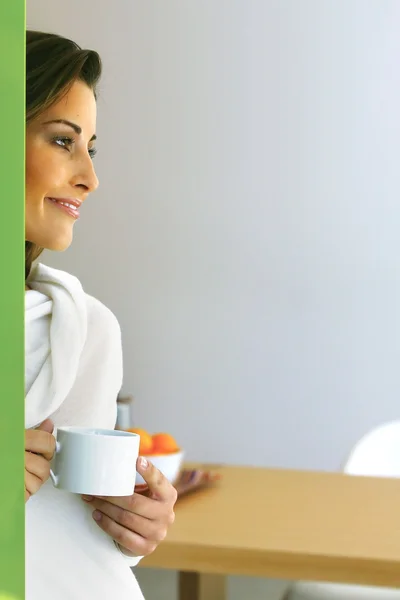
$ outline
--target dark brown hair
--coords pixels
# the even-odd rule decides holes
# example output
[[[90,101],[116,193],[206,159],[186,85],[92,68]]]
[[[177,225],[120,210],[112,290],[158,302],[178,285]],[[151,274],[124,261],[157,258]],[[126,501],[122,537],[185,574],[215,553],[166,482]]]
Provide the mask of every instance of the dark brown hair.
[[[27,30],[26,35],[26,124],[28,124],[51,106],[59,101],[69,90],[75,81],[80,80],[87,84],[93,91],[96,97],[96,90],[101,74],[101,60],[97,52],[80,48],[75,42],[58,35]],[[40,255],[43,250],[31,241],[25,241],[25,279],[29,275],[33,261]]]

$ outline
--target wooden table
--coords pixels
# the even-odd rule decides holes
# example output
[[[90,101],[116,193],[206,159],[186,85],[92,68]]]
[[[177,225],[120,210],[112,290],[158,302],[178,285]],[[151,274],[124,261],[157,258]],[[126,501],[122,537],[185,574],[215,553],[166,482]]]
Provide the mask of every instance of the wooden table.
[[[176,520],[167,538],[152,555],[142,561],[141,566],[178,570],[180,574],[180,600],[222,600],[225,596],[225,577],[230,574],[258,576],[281,579],[326,581],[395,587],[400,587],[400,480],[356,477],[341,474],[224,466],[216,469],[223,477],[214,488],[203,490],[179,500],[176,507]]]

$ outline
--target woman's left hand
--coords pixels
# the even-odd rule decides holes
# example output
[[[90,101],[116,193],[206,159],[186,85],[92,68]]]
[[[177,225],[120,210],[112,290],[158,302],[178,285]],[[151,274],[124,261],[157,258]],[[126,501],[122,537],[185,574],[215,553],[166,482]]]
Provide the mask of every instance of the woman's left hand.
[[[126,497],[93,497],[83,496],[84,500],[94,508],[93,517],[99,526],[115,540],[126,554],[133,556],[145,556],[151,554],[166,536],[169,527],[174,521],[174,507],[177,497],[177,492],[170,482],[147,459],[140,457],[137,463],[137,469],[147,483],[148,489],[147,495],[135,493]]]

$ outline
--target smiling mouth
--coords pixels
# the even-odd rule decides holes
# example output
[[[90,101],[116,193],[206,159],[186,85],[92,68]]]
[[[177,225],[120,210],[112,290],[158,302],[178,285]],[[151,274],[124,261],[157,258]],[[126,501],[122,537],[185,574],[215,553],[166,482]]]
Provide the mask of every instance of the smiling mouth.
[[[45,198],[65,213],[74,218],[77,219],[80,217],[79,209],[77,205],[74,203],[64,200],[49,197]]]

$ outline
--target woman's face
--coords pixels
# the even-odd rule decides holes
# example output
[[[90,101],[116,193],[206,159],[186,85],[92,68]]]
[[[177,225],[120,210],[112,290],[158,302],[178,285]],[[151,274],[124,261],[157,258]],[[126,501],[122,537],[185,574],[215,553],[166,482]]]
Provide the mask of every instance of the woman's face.
[[[26,131],[26,197],[25,220],[25,239],[49,250],[64,250],[71,244],[74,224],[79,217],[79,207],[86,199],[88,195],[99,186],[92,160],[95,151],[96,103],[93,92],[84,82],[76,81],[66,96],[43,113],[28,125]]]

